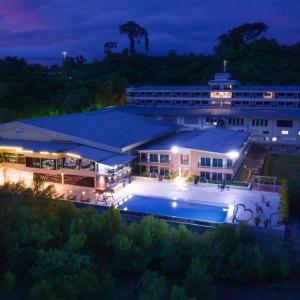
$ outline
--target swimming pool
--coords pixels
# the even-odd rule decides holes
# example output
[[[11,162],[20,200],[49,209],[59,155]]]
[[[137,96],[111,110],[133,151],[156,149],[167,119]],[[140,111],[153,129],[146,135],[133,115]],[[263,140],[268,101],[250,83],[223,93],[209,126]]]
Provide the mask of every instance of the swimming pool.
[[[143,213],[162,216],[181,218],[199,221],[202,221],[214,223],[224,223],[227,215],[227,210],[225,207],[206,204],[195,203],[184,201],[178,201],[170,199],[152,197],[136,195],[133,195],[122,201],[118,205],[118,209],[127,211]]]

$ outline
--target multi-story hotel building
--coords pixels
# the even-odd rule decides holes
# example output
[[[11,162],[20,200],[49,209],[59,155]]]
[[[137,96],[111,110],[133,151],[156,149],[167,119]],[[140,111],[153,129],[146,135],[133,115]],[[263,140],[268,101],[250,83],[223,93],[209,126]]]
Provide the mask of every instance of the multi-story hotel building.
[[[300,86],[242,86],[239,81],[231,79],[231,75],[227,73],[217,73],[214,79],[208,82],[207,86],[134,86],[127,89],[127,105],[118,109],[128,112],[174,122],[189,128],[204,130],[218,126],[225,128],[252,133],[252,142],[264,144],[275,149],[289,151],[300,151]]]
[[[158,175],[163,176],[169,174],[177,174],[184,177],[195,175],[208,180],[217,181],[232,181],[244,160],[248,149],[250,136],[248,133],[217,128],[201,131],[183,131],[175,133],[144,146],[138,150],[139,156],[139,170],[141,174]]]

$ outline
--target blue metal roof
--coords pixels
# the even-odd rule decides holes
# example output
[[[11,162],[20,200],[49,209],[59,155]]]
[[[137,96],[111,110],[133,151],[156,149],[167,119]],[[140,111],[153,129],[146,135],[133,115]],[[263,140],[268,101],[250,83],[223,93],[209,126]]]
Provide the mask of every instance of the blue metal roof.
[[[1,146],[12,147],[19,147],[23,149],[24,150],[36,152],[60,152],[70,150],[78,146],[78,144],[70,143],[47,142],[36,141],[24,140],[18,140],[0,139],[0,148]]]
[[[210,87],[208,86],[204,86],[198,85],[200,86],[192,85],[178,85],[170,86],[172,85],[167,86],[159,85],[154,86],[150,85],[146,85],[142,86],[130,86],[127,90],[131,92],[140,91],[142,92],[147,91],[151,92],[152,91],[160,91],[158,92],[165,91],[169,92],[184,91],[190,92],[195,91],[210,91]]]
[[[198,130],[188,131],[183,131],[172,135],[167,138],[160,141],[155,142],[147,146],[142,148],[141,151],[145,150],[149,151],[157,151],[170,150],[174,146],[196,150],[203,151],[219,153],[225,154],[231,151],[240,151],[244,144],[248,139],[250,135],[249,133],[219,128],[215,128],[202,131]]]
[[[68,135],[74,137],[70,140],[77,142],[76,138],[78,138],[78,143],[84,144],[80,139],[99,144],[100,149],[102,144],[119,149],[138,143],[140,143],[175,131],[178,127],[177,125],[140,116],[130,114],[110,108],[106,109],[90,112],[67,115],[57,116],[20,121],[22,123]]]
[[[175,106],[171,107],[161,106],[138,106],[129,105],[121,107],[116,107],[115,109],[127,112],[129,113],[147,116],[205,116],[228,117],[256,117],[286,119],[284,118],[293,119],[300,119],[300,109],[293,109],[295,108],[287,109],[269,109],[261,108],[263,109],[255,108],[228,108],[224,109],[218,108],[200,108],[196,106],[194,107],[186,107]]]
[[[205,91],[210,92],[211,88],[207,85],[190,85],[162,86],[164,85],[150,86],[145,85],[143,86],[132,86],[128,88],[128,92],[146,92],[144,91],[153,92],[157,92],[155,91],[162,92],[162,91],[169,92],[192,92]],[[230,91],[247,91],[256,92],[254,91],[263,92],[300,92],[300,86],[274,86],[252,85],[234,85]],[[208,82],[211,84],[213,83],[218,84],[225,83],[222,81],[212,81]],[[228,83],[236,83],[236,81],[232,80]]]
[[[193,130],[195,131],[183,131],[176,133],[157,141],[145,146],[143,146],[141,150],[154,150],[152,151],[159,150],[170,150],[174,146],[182,147],[184,146],[186,142],[202,133],[199,131]]]
[[[230,130],[219,128],[214,128],[207,130],[203,131],[195,137],[185,143],[183,147],[186,148],[194,149],[202,151],[212,152],[225,154],[231,151],[240,151],[243,147],[247,141],[250,135],[249,133],[232,130]]]

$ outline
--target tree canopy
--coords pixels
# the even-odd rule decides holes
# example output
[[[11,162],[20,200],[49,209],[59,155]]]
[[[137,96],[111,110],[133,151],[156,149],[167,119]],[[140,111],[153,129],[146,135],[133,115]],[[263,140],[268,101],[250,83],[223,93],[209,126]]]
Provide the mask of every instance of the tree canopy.
[[[170,226],[165,222],[150,216],[146,217],[139,222],[128,223],[124,221],[119,211],[112,206],[103,214],[90,207],[79,209],[69,202],[54,199],[53,187],[44,189],[39,183],[32,188],[27,188],[21,184],[6,184],[0,188],[0,297],[7,299],[18,299],[17,295],[22,290],[22,299],[63,299],[200,299],[213,299],[218,291],[217,284],[223,281],[242,284],[281,278],[288,275],[292,269],[292,259],[282,247],[280,240],[264,243],[255,238],[246,225],[237,225],[218,226],[214,231],[203,233],[192,232],[182,225],[178,227]],[[129,282],[133,283],[133,288],[126,288]]]
[[[28,64],[25,60],[14,57],[10,57],[0,60],[0,122],[6,122],[11,120],[91,110],[111,105],[120,105],[125,104],[125,93],[127,85],[142,84],[160,84],[175,85],[184,84],[188,85],[206,84],[213,77],[214,73],[222,71],[222,62],[225,58],[229,61],[228,70],[235,78],[245,84],[284,85],[300,85],[300,42],[289,46],[280,44],[275,39],[268,39],[264,35],[268,27],[262,23],[241,25],[220,36],[213,54],[208,55],[198,54],[178,55],[175,50],[170,50],[167,55],[159,56],[150,56],[137,53],[131,57],[124,51],[120,53],[112,53],[103,59],[87,63],[84,57],[66,57],[62,66],[54,65],[50,67]]]

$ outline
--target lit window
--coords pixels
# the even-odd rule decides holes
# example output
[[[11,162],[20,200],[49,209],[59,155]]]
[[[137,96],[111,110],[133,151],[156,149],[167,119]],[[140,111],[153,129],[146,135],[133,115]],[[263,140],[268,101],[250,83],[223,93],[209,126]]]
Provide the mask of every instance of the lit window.
[[[274,93],[272,92],[264,92],[263,95],[264,98],[269,98],[267,99],[272,98],[274,97]]]
[[[282,134],[284,135],[288,135],[289,132],[286,130],[282,130]]]
[[[277,137],[272,137],[272,141],[275,142],[277,141]]]
[[[232,98],[232,92],[214,92],[216,91],[210,93],[210,98]]]

